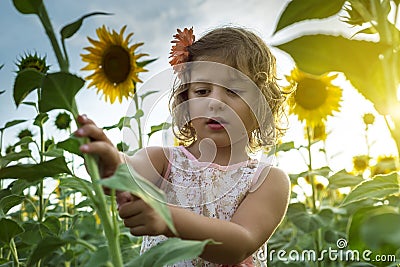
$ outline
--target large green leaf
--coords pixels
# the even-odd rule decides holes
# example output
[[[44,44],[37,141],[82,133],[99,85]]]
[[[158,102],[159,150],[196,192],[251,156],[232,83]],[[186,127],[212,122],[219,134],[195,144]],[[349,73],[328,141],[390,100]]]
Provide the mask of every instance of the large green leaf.
[[[20,204],[24,201],[25,197],[20,195],[11,194],[0,199],[0,209],[3,213],[4,215],[7,214],[8,211],[15,206],[19,205]]]
[[[17,222],[10,219],[5,218],[1,218],[0,221],[0,241],[1,241],[8,244],[11,240],[11,239],[20,234],[24,231],[23,229]]]
[[[373,218],[378,218],[383,215],[390,214],[395,214],[397,217],[398,213],[395,207],[385,206],[378,206],[374,207],[364,207],[354,212],[349,221],[348,232],[348,240],[349,248],[358,250],[359,251],[363,251],[367,249],[373,249],[369,245],[376,242],[373,240],[369,240],[372,238],[377,240],[381,239],[378,236],[380,231],[386,232],[384,229],[371,229],[374,225],[371,220],[376,220]],[[399,233],[397,230],[392,232],[394,236]],[[390,236],[388,240],[392,240]],[[385,222],[389,225],[388,221]],[[371,235],[369,237],[365,235]]]
[[[355,186],[362,182],[364,180],[362,177],[353,175],[349,173],[345,170],[344,169],[329,177],[329,183],[328,188],[335,189],[339,188]]]
[[[389,85],[385,84],[385,72],[380,57],[389,51],[389,46],[382,43],[368,42],[370,41],[351,40],[341,36],[337,36],[317,34],[318,35],[305,35],[285,43],[277,45],[278,48],[290,54],[300,69],[306,72],[318,75],[332,71],[343,72],[357,90],[373,103],[379,112],[383,114],[388,114],[388,109],[393,104],[387,105],[396,99],[396,89]]]
[[[140,176],[133,168],[129,168],[126,164],[121,164],[116,171],[112,177],[105,179],[101,180],[100,183],[105,186],[110,188],[129,192],[139,197],[155,210],[165,221],[169,228],[172,232],[176,233],[176,232],[170,212],[166,204],[166,199],[164,193],[150,182]]]
[[[400,248],[400,214],[396,213],[383,213],[385,214],[380,214],[367,219],[360,229],[362,239],[364,240],[368,247],[375,250],[379,248],[383,248],[384,246],[388,249],[390,246],[392,249],[391,253],[395,253],[398,248]]]
[[[26,14],[39,14],[39,12],[41,9],[43,5],[43,4],[42,0],[28,0],[30,1],[22,0],[13,0],[14,5],[17,10],[21,13]]]
[[[20,159],[25,158],[31,157],[31,151],[26,149],[24,149],[19,152],[12,152],[7,154],[3,157],[0,156],[0,168],[2,168],[6,166],[10,163],[14,161],[16,161]]]
[[[181,261],[195,258],[201,254],[204,248],[208,244],[213,243],[213,241],[209,240],[200,241],[184,240],[177,238],[170,238],[149,250],[139,257],[135,258],[126,264],[125,267],[148,266],[157,267],[161,267],[166,265],[175,263]]]
[[[317,214],[313,214],[310,212],[308,212],[304,204],[300,203],[294,203],[289,205],[288,209],[287,214],[288,219],[301,230],[306,233],[309,233],[314,231],[324,226],[325,222],[324,220],[320,218]]]
[[[27,266],[34,266],[39,260],[51,255],[54,251],[63,246],[67,244],[68,242],[58,237],[47,237],[40,241],[40,242],[35,248],[31,254],[27,262]]]
[[[381,199],[393,194],[400,194],[400,189],[399,182],[397,173],[393,173],[388,175],[381,175],[375,176],[372,180],[368,180],[360,184],[353,189],[346,197],[341,205],[343,206],[352,203],[369,198]]]
[[[66,173],[70,174],[71,173],[68,167],[64,157],[60,157],[54,159],[37,164],[23,164],[11,166],[0,169],[0,179],[14,178],[15,179],[23,179],[29,181],[34,181],[39,180],[46,177],[51,177],[55,176],[59,174]]]
[[[67,139],[58,143],[57,144],[56,146],[65,150],[69,152],[77,155],[83,157],[83,153],[81,152],[79,148],[81,145],[81,139],[76,137],[73,135],[72,135]]]
[[[58,72],[49,74],[44,78],[42,86],[42,95],[39,104],[39,110],[42,112],[46,112],[55,109],[64,109],[69,111],[76,115],[75,104],[75,100],[74,98],[77,92],[82,88],[84,84],[84,80],[81,78],[72,74],[64,72]]]
[[[14,101],[17,106],[24,100],[29,93],[38,88],[41,87],[42,81],[44,79],[45,75],[42,73],[32,68],[28,68],[23,70],[19,72],[15,80],[13,92]],[[28,2],[30,1],[26,1],[24,2]]]
[[[315,0],[291,0],[283,12],[280,17],[275,30],[275,33],[284,28],[298,22],[311,19],[321,19],[326,18],[332,16],[336,14],[341,10],[345,0],[331,0],[327,1]]]
[[[61,35],[62,39],[66,39],[71,37],[78,31],[82,24],[84,19],[85,19],[91,16],[98,15],[111,15],[111,13],[99,12],[92,12],[94,13],[90,13],[83,16],[79,19],[63,27],[60,33],[61,33]]]

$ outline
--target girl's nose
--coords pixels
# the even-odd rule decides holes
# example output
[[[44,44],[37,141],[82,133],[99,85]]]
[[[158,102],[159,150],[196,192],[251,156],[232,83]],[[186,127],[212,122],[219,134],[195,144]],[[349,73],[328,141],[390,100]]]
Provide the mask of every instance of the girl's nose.
[[[214,87],[211,93],[208,97],[209,97],[209,109],[213,111],[224,110],[226,105],[225,101],[224,100],[224,89],[219,87]]]

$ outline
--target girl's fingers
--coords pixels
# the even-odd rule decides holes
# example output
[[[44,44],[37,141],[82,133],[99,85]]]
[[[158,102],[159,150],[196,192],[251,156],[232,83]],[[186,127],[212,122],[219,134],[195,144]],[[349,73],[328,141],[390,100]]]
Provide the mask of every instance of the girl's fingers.
[[[108,143],[111,144],[111,142],[105,134],[103,130],[99,128],[94,124],[86,124],[81,127],[75,132],[75,135],[79,137],[88,137],[92,139],[93,140],[99,141],[103,141]]]
[[[77,118],[78,122],[82,125],[87,124],[96,124],[84,114],[83,115],[79,115]]]
[[[81,146],[80,147],[81,152],[90,154],[94,154],[98,155],[101,159],[107,159],[107,164],[112,163],[120,163],[120,158],[114,147],[108,143],[101,141],[95,141],[83,145]]]
[[[143,210],[143,205],[145,205],[144,201],[134,196],[133,199],[134,197],[133,201],[122,204],[119,208],[119,214],[122,219],[127,219],[133,216],[135,216],[142,212]]]

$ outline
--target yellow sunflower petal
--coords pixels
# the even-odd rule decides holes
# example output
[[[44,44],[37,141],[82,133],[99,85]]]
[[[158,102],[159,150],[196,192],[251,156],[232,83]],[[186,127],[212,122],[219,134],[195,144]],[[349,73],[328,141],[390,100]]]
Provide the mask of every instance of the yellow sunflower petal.
[[[334,115],[334,112],[340,110],[340,103],[342,95],[342,91],[340,87],[332,84],[332,82],[339,74],[329,74],[329,73],[318,76],[306,73],[301,71],[297,68],[291,71],[291,75],[285,77],[291,86],[286,87],[288,91],[294,85],[295,90],[288,101],[290,106],[290,113],[296,115],[300,121],[305,121],[308,126],[316,127],[328,119],[326,117]]]
[[[136,49],[144,43],[137,43],[129,46],[129,42],[134,33],[129,33],[125,38],[124,36],[127,26],[122,27],[119,33],[114,30],[110,31],[104,25],[96,29],[98,40],[88,37],[91,46],[84,48],[89,54],[81,54],[82,61],[89,63],[80,70],[87,71],[95,71],[84,79],[90,81],[88,87],[97,87],[97,94],[101,94],[106,100],[113,104],[117,98],[121,103],[124,98],[132,96],[136,92],[135,83],[141,82],[138,76],[138,73],[146,71],[143,67],[137,67],[137,59],[147,55],[142,53],[138,54],[134,53]]]

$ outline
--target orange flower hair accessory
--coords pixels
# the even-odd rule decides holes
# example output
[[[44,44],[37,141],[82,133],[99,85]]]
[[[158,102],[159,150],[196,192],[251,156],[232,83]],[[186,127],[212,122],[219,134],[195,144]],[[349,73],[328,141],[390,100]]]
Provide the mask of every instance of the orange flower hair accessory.
[[[173,66],[183,63],[187,62],[189,58],[189,52],[187,48],[193,44],[195,40],[195,36],[193,34],[193,27],[189,28],[191,29],[185,28],[182,32],[180,29],[176,29],[178,33],[173,36],[175,39],[170,42],[176,44],[172,46],[170,54],[170,58],[173,58],[168,62]]]

